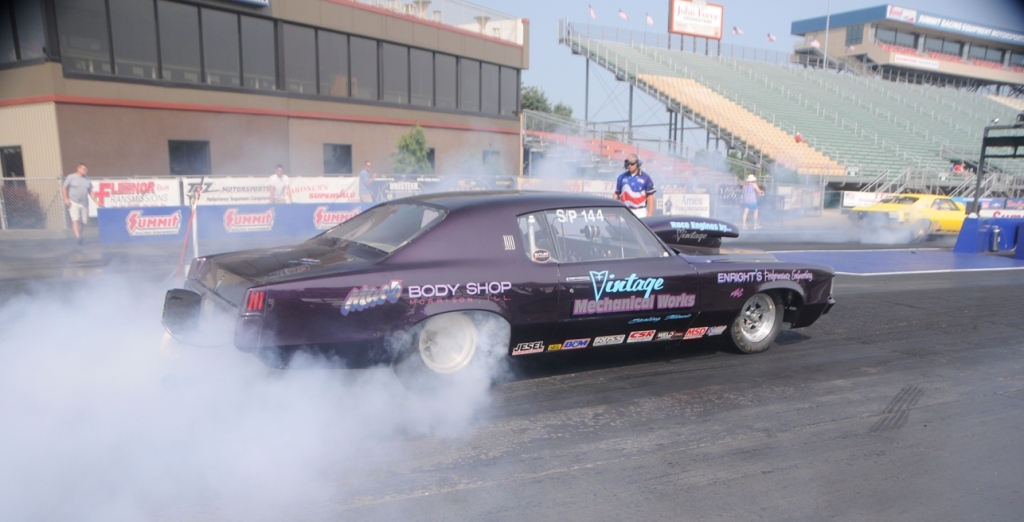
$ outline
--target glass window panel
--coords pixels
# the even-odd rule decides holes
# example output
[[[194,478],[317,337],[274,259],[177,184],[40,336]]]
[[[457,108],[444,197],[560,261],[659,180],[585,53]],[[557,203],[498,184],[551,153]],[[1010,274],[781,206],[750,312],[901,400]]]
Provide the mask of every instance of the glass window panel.
[[[210,141],[168,140],[170,172],[173,175],[211,175],[211,168]]]
[[[17,60],[14,43],[12,19],[9,9],[0,7],[0,63],[11,63]]]
[[[238,20],[238,15],[231,13],[203,8],[201,12],[202,16],[203,51],[204,58],[205,82],[214,85],[241,86]]]
[[[847,27],[846,32],[846,46],[862,44],[863,40],[864,24],[857,24]]]
[[[943,53],[960,56],[961,52],[961,45],[959,42],[955,42],[947,40],[944,40],[943,45]]]
[[[318,55],[319,53],[320,94],[341,97],[348,97],[348,36],[324,31],[318,31],[319,45]]]
[[[972,45],[969,49],[969,57],[976,59],[984,59],[985,55],[986,48],[981,46]]]
[[[998,49],[989,48],[986,52],[986,56],[985,59],[989,61],[997,62],[1002,63],[1003,59],[1003,51]]]
[[[104,0],[55,0],[57,15],[59,41],[64,72],[71,72],[97,74],[110,74],[112,70],[110,60],[106,13]]]
[[[352,146],[348,144],[323,144],[324,158],[324,174],[352,174]]]
[[[642,225],[628,209],[609,207],[568,209],[544,211],[548,225],[554,232],[554,250],[561,263],[656,257],[664,257],[668,253],[649,229]],[[530,249],[528,241],[525,248]]]
[[[488,114],[499,114],[499,66],[485,63],[481,65],[481,112]]]
[[[382,62],[383,96],[384,101],[399,103],[409,103],[409,59],[407,47],[388,43],[384,43],[382,47]]]
[[[276,70],[274,26],[272,21],[245,16],[241,16],[242,70],[244,86],[248,88],[271,90],[276,89]]]
[[[27,60],[45,57],[43,50],[45,45],[45,36],[43,24],[42,2],[35,0],[14,0],[16,26],[19,45],[20,60]]]
[[[462,58],[459,62],[459,108],[463,110],[478,112],[480,109],[480,62],[473,60]]]
[[[152,2],[140,2],[136,0],[109,0],[111,28],[113,35],[115,74],[130,77],[155,79],[159,77],[157,69],[156,25],[154,10]]]
[[[513,115],[517,112],[519,87],[517,70],[512,68],[502,67],[501,70],[500,114],[505,115]]]
[[[428,107],[433,106],[434,73],[433,54],[432,52],[417,49],[410,49],[411,91],[411,101],[413,105],[424,106]]]
[[[896,35],[896,44],[904,47],[915,48],[916,46],[916,34],[900,31]]]
[[[353,36],[350,39],[350,51],[352,83],[351,88],[351,95],[356,98],[372,100],[378,100],[378,72],[377,41]]]
[[[943,40],[940,38],[930,37],[925,38],[925,49],[929,51],[940,52],[942,51]]]
[[[284,23],[283,31],[284,49],[284,67],[286,86],[286,91],[309,94],[316,94],[316,62],[315,33],[312,28],[302,27]]]
[[[200,83],[201,79],[200,44],[198,13],[197,7],[160,0],[158,4],[158,11],[162,79],[178,82]]]
[[[453,56],[436,53],[434,59],[435,71],[436,103],[436,107],[440,108],[455,109],[457,106],[457,59]]]
[[[892,29],[878,27],[876,31],[876,38],[879,42],[888,43],[895,43],[896,37],[896,31]]]

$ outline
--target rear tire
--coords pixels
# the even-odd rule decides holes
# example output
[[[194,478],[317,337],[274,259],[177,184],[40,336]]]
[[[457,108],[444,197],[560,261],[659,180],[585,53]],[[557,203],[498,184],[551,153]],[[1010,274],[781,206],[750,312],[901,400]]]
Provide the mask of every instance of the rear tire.
[[[508,347],[509,325],[503,318],[492,313],[476,311],[452,312],[432,316],[410,331],[404,347],[391,367],[406,387],[417,389],[436,388],[468,374],[470,367],[490,364],[492,354],[488,352],[492,346]]]
[[[916,243],[924,241],[929,236],[931,229],[931,220],[923,219],[915,222],[911,227],[911,242]]]
[[[780,331],[783,317],[783,305],[777,297],[768,293],[759,293],[752,296],[745,302],[730,328],[730,338],[737,349],[746,354],[759,353],[767,350]]]

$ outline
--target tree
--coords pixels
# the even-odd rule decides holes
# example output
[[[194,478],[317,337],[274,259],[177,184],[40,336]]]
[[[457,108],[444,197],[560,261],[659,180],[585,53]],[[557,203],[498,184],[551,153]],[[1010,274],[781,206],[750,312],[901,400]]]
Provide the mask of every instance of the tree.
[[[397,143],[397,151],[392,155],[393,165],[393,172],[397,174],[415,174],[434,173],[429,161],[429,150],[423,129],[416,123],[410,132],[401,136]]]
[[[573,111],[571,107],[561,102],[559,102],[553,106],[552,113],[556,115],[562,116],[568,118],[572,118],[573,114]]]
[[[539,87],[533,86],[524,86],[521,95],[521,105],[523,110],[529,110],[562,116],[568,118],[572,118],[572,108],[560,101],[552,106],[546,95]]]

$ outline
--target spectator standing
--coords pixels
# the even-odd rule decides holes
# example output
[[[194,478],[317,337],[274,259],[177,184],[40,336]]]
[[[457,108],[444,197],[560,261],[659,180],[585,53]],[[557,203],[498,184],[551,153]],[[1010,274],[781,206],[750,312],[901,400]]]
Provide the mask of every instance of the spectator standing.
[[[764,191],[757,185],[755,175],[748,175],[742,189],[742,199],[743,209],[742,224],[743,228],[748,228],[748,215],[751,210],[753,211],[753,220],[755,229],[761,228],[759,223],[758,198],[764,195]]]
[[[292,203],[292,198],[289,179],[284,173],[284,168],[282,164],[277,164],[274,174],[269,177],[269,187],[271,204],[284,203]]]
[[[89,212],[88,205],[90,197],[98,206],[102,206],[92,193],[92,183],[88,175],[88,167],[83,163],[78,163],[76,171],[67,175],[62,185],[62,193],[65,204],[68,208],[72,224],[73,231],[79,245],[83,244],[84,239],[82,235],[88,222]]]
[[[641,170],[642,163],[635,154],[630,154],[625,161],[625,166],[627,170],[618,176],[615,189],[614,198],[621,201],[638,217],[654,216],[654,194],[656,190],[650,176]]]
[[[376,174],[372,172],[372,164],[369,160],[364,163],[364,168],[359,172],[361,200],[365,202],[373,202],[375,199],[373,189],[373,185],[376,178]]]

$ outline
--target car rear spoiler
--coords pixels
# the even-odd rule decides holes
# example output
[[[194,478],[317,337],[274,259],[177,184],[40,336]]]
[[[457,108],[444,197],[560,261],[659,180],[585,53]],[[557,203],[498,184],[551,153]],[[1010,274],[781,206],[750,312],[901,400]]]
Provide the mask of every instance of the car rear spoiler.
[[[645,224],[668,245],[677,245],[716,248],[720,247],[723,237],[737,238],[740,232],[736,226],[726,222],[709,218],[685,216],[656,216],[641,219]]]

